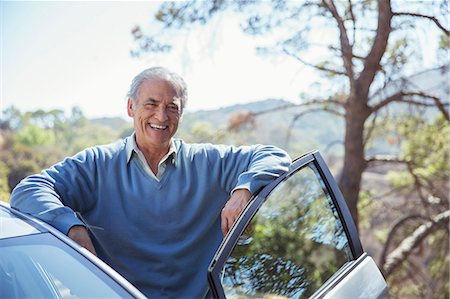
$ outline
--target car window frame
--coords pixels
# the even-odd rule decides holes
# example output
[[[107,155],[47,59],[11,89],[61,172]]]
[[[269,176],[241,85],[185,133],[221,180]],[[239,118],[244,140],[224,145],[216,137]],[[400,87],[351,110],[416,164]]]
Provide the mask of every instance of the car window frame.
[[[312,151],[301,156],[293,161],[288,171],[280,176],[272,182],[255,194],[217,250],[215,255],[209,266],[207,276],[213,298],[226,298],[220,277],[220,274],[228,258],[245,229],[273,190],[282,182],[310,163],[314,164],[326,187],[335,206],[347,237],[353,257],[352,261],[356,260],[364,253],[355,224],[342,194],[338,187],[336,182],[324,160],[318,151]],[[349,268],[344,265],[343,268]]]

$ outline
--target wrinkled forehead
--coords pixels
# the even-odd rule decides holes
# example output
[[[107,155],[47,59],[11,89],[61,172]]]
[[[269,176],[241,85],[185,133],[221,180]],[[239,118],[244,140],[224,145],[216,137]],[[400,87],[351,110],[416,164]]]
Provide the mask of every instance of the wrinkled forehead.
[[[181,91],[179,87],[171,81],[163,78],[157,77],[151,77],[153,78],[148,78],[143,81],[139,89],[138,93],[138,97],[152,97],[156,99],[168,101],[181,101]]]

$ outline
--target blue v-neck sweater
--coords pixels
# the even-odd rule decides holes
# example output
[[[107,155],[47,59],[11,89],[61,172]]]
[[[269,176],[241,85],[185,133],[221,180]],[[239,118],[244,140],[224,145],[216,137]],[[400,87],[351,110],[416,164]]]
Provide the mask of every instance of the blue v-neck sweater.
[[[174,140],[177,152],[175,163],[169,163],[160,180],[155,180],[146,173],[137,159],[127,160],[126,147],[130,137],[112,144],[89,148],[40,173],[26,178],[13,190],[10,201],[13,207],[42,219],[66,234],[73,225],[82,224],[73,212],[78,212],[90,227],[95,248],[99,257],[121,274],[147,296],[157,298],[202,298],[207,290],[207,268],[222,238],[220,220],[221,211],[234,188],[246,188],[253,193],[287,170],[291,160],[284,151],[271,146],[245,146],[239,147],[204,144],[187,144],[180,140]]]

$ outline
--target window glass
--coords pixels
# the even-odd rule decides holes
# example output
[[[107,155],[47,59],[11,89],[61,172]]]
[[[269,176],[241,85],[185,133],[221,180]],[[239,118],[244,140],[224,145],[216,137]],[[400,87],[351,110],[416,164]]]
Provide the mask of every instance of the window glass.
[[[132,297],[101,270],[93,265],[83,257],[55,238],[48,234],[38,234],[17,238],[12,238],[1,243],[0,268],[0,279],[1,283],[0,298],[68,298],[72,299],[79,298],[127,298]]]
[[[274,297],[305,298],[311,295],[342,266],[352,259],[349,243],[340,220],[335,206],[315,166],[311,163],[295,173],[289,178],[281,183],[273,190],[250,223],[234,248],[224,267],[222,274],[222,282],[226,296],[230,298],[255,297],[260,298]]]

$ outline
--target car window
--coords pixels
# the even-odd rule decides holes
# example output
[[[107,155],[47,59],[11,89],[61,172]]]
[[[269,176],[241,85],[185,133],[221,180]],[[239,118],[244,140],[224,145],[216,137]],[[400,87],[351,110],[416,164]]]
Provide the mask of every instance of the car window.
[[[128,298],[132,297],[106,274],[83,257],[51,235],[46,233],[1,240],[0,245],[1,249],[0,262],[0,279],[1,283],[0,298]]]
[[[221,280],[226,297],[231,298],[254,297],[261,298],[274,297],[305,298],[310,296],[324,284],[332,275],[353,258],[349,243],[335,205],[313,162],[311,162],[280,183],[269,195],[249,224],[232,251],[223,268]]]

